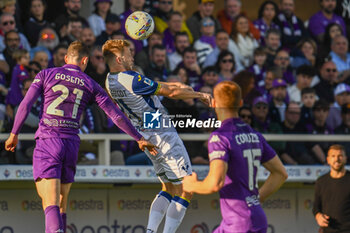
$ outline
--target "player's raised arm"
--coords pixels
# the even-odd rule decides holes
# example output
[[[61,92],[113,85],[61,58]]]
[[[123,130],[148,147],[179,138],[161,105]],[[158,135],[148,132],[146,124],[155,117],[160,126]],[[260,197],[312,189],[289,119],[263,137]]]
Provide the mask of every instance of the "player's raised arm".
[[[288,175],[285,168],[277,155],[270,160],[262,164],[269,172],[270,170],[270,174],[269,176],[265,182],[259,190],[260,200],[262,202],[266,200],[266,198],[278,190],[282,185],[288,177]]]
[[[17,112],[15,118],[13,127],[11,133],[9,137],[6,141],[5,144],[5,149],[8,151],[12,151],[13,153],[15,149],[18,142],[18,135],[31,109],[33,105],[41,93],[42,84],[41,75],[43,73],[39,73],[36,77],[33,82],[21,103],[20,104]]]
[[[203,102],[210,106],[212,98],[210,94],[205,93],[197,92],[190,88],[183,87],[179,85],[175,85],[172,83],[164,83],[164,82],[160,84],[160,88],[156,94],[174,99],[191,99],[195,98],[199,99]]]

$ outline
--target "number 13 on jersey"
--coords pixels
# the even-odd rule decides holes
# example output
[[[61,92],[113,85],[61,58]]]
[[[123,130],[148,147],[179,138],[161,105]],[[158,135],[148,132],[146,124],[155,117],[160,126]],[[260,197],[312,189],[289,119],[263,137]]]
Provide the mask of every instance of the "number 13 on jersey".
[[[53,101],[48,107],[46,113],[52,115],[61,116],[62,118],[65,114],[63,110],[57,109],[58,104],[59,105],[67,99],[70,93],[69,94],[69,90],[66,86],[60,84],[53,86],[51,89],[55,92],[59,91],[63,93]],[[75,101],[72,112],[72,116],[70,116],[74,119],[76,119],[78,111],[84,91],[76,88],[73,90],[73,94],[76,95]]]

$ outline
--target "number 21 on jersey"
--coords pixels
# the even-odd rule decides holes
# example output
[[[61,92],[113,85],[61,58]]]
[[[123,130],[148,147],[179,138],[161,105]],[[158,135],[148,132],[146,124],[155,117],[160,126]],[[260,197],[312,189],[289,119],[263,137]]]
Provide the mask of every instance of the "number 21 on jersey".
[[[249,190],[251,190],[251,192],[254,188],[258,188],[258,170],[260,166],[260,160],[256,157],[261,156],[261,149],[245,149],[247,150],[243,150],[243,156],[247,159],[249,180]],[[255,166],[257,171],[256,173],[255,180],[254,177],[254,168]]]
[[[66,86],[59,84],[52,87],[52,90],[55,92],[59,91],[63,93],[53,101],[48,107],[46,113],[52,115],[60,116],[63,117],[64,115],[64,111],[59,109],[57,109],[57,106],[61,104],[69,95],[69,90]],[[78,110],[84,91],[76,88],[73,90],[73,94],[76,95],[75,102],[73,107],[72,116],[71,116],[74,120],[77,116]]]

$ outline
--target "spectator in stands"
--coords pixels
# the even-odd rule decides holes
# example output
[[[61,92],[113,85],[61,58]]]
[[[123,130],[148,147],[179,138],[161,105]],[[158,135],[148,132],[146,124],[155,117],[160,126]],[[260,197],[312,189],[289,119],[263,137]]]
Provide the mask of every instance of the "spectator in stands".
[[[231,36],[237,49],[234,49],[239,53],[234,53],[235,55],[235,59],[238,59],[246,68],[250,66],[252,64],[253,60],[253,54],[254,50],[258,47],[258,44],[251,34],[249,30],[249,22],[248,18],[242,15],[236,17],[235,21],[233,22],[232,27]]]
[[[157,8],[155,13],[153,16],[155,23],[155,28],[158,32],[162,33],[168,28],[170,19],[174,11],[173,10],[173,0],[159,0],[158,8]],[[193,39],[192,34],[188,27],[187,27],[186,23],[183,19],[181,22],[181,28],[179,31],[187,33],[191,44],[193,43]]]
[[[92,15],[89,16],[87,20],[92,30],[95,37],[99,36],[102,32],[106,30],[106,28],[105,21],[107,17],[111,12],[110,10],[113,3],[112,0],[95,0],[94,7],[95,5],[95,9]]]
[[[35,76],[42,70],[40,64],[38,62],[34,61],[30,61],[29,63],[29,67],[28,65],[27,70],[29,74],[29,78],[32,80],[34,80]]]
[[[319,60],[323,60],[327,57],[328,57],[331,50],[331,43],[334,38],[341,35],[344,35],[342,28],[339,24],[335,23],[331,23],[329,24],[328,24],[325,30],[324,37],[322,44],[319,46],[318,57]]]
[[[316,101],[316,92],[314,88],[309,88],[311,87],[302,89],[301,94],[302,106],[301,110],[301,114],[300,125],[303,126],[311,122],[313,117],[312,110],[313,107]]]
[[[86,69],[85,72],[87,74],[98,83],[101,87],[105,88],[105,81],[108,70],[102,54],[102,47],[100,46],[94,46],[91,50],[90,58]]]
[[[83,26],[83,24],[81,20],[76,18],[70,18],[68,22],[66,33],[61,40],[62,43],[66,43],[68,45],[74,41],[78,40],[80,39]]]
[[[96,41],[96,38],[91,28],[90,28],[87,27],[82,29],[81,34],[80,40],[83,44],[84,45],[91,49],[94,45]]]
[[[7,32],[14,30],[17,31],[16,27],[16,23],[13,15],[12,15],[8,13],[3,13],[0,17],[0,51],[2,51],[5,49],[4,36]],[[28,41],[24,34],[18,32],[20,39],[20,46],[28,51],[30,50],[30,46]]]
[[[334,102],[334,89],[338,82],[338,73],[337,68],[334,62],[332,61],[325,61],[321,67],[320,72],[320,82],[314,87],[316,91],[317,96],[326,100],[330,102]]]
[[[253,101],[252,108],[253,118],[252,125],[254,129],[261,133],[271,133],[278,134],[282,133],[282,130],[279,123],[277,122],[271,121],[271,120],[268,116],[268,101],[263,97],[258,97]],[[279,153],[285,150],[285,142],[270,142],[269,144]]]
[[[264,38],[266,33],[269,29],[275,29],[279,30],[279,26],[276,24],[275,19],[277,15],[278,11],[278,7],[276,3],[272,1],[268,0],[268,1],[263,2],[260,7],[258,13],[258,19],[253,22],[256,28],[259,29],[261,37],[261,41],[264,42]]]
[[[13,109],[23,100],[23,96],[21,94],[21,86],[24,80],[29,78],[29,74],[26,68],[29,64],[30,58],[28,51],[24,49],[19,49],[15,51],[14,50],[13,57],[17,63],[13,70],[10,87],[9,92],[6,98],[7,112],[8,115],[12,120],[14,116],[13,113]]]
[[[49,60],[53,59],[51,55],[55,47],[59,44],[59,40],[58,36],[55,31],[51,28],[50,27],[46,27],[41,30],[39,34],[39,40],[36,47],[33,47],[30,51],[30,55],[32,59],[37,51],[43,51],[47,53],[49,57]]]
[[[272,121],[280,123],[284,121],[285,117],[285,113],[286,107],[288,103],[286,100],[287,94],[287,83],[282,79],[275,79],[272,84],[272,88],[270,89],[271,99],[269,105],[269,114],[270,118]]]
[[[270,99],[271,98],[270,94],[270,90],[271,90],[273,82],[275,79],[279,79],[283,78],[283,74],[280,68],[276,67],[271,67],[266,70],[265,81],[258,84],[260,85],[257,88],[257,89],[266,99]]]
[[[339,73],[339,80],[342,82],[349,78],[350,74],[350,53],[348,52],[348,48],[349,44],[347,39],[345,36],[341,35],[340,36],[336,36],[332,41],[331,46],[331,50],[330,55],[332,59],[332,60],[335,64]]]
[[[264,81],[266,73],[266,65],[267,54],[266,49],[262,47],[258,47],[258,48],[254,50],[254,64],[247,69],[255,75],[255,85],[257,88],[264,85]]]
[[[188,84],[188,77],[186,69],[182,66],[178,66],[172,73],[174,75],[178,76],[180,79],[182,83]]]
[[[210,66],[203,69],[201,77],[202,83],[201,83],[194,88],[195,91],[199,91],[203,86],[209,87],[213,89],[216,84],[219,83],[219,76],[218,74],[215,66]],[[205,106],[204,104],[203,106]]]
[[[243,103],[246,105],[251,105],[255,98],[261,96],[261,93],[257,90],[255,88],[254,74],[252,72],[246,71],[241,71],[235,75],[233,79],[233,81],[237,83],[241,88],[241,92]]]
[[[282,160],[285,164],[295,165],[300,164],[313,164],[314,160],[308,155],[307,150],[303,142],[287,142],[285,151],[280,156]],[[297,125],[300,119],[301,111],[299,104],[294,102],[290,102],[287,106],[285,113],[285,120],[282,122],[281,127],[284,134],[300,134],[303,130]]]
[[[146,76],[151,79],[158,82],[161,81],[161,82],[165,82],[170,74],[169,70],[166,67],[166,50],[164,46],[158,44],[153,46],[151,51],[150,58],[150,65],[146,68],[145,72],[145,76]]]
[[[36,61],[41,65],[42,69],[46,69],[48,66],[49,61],[49,57],[48,53],[47,53],[44,51],[38,51],[34,53],[33,61]]]
[[[274,65],[274,63],[275,57],[281,45],[281,34],[279,30],[275,29],[271,29],[266,32],[265,40],[265,44],[267,51],[267,59],[266,63],[268,67],[270,67]]]
[[[335,13],[343,18],[343,19],[345,23],[346,29],[346,33],[344,32],[346,35],[350,35],[350,17],[349,4],[348,0],[337,0],[337,6],[335,10]]]
[[[174,52],[175,52],[175,34],[182,31],[183,17],[181,13],[176,11],[170,13],[168,24],[168,28],[164,30],[163,34],[164,36],[163,41],[163,43],[166,47],[168,55]],[[190,39],[190,34],[189,37]],[[190,41],[191,43],[191,38]]]
[[[162,34],[158,32],[154,31],[147,40],[148,41],[147,46],[148,47],[144,47],[140,52],[136,53],[135,58],[135,64],[139,66],[142,70],[146,70],[146,69],[150,64],[150,58],[152,47],[155,45],[161,45],[162,43]],[[175,47],[176,45],[176,37],[175,39]],[[168,57],[168,60],[170,60],[170,57]],[[177,63],[175,66],[176,67]]]
[[[329,104],[326,100],[321,99],[315,102],[312,110],[313,116],[312,122],[308,124],[305,125],[305,133],[310,134],[315,134],[313,135],[319,134],[324,135],[333,134],[333,130],[328,127],[326,123],[327,118],[329,113]],[[307,142],[306,145],[310,152],[314,157],[318,164],[324,164],[326,161],[326,152],[329,146],[330,146],[330,142],[318,142],[312,141],[314,142]]]
[[[120,14],[120,20],[121,30],[126,37],[127,39],[131,40],[135,44],[136,52],[137,52],[141,51],[143,47],[143,43],[142,41],[138,41],[131,38],[127,35],[125,27],[125,23],[128,16],[132,13],[136,11],[142,11],[144,7],[145,4],[145,0],[129,0],[129,5],[130,5],[129,9]]]
[[[187,25],[192,34],[193,38],[194,41],[198,40],[201,36],[201,32],[200,29],[202,25],[201,22],[204,18],[209,17],[214,23],[214,30],[216,31],[221,28],[219,21],[215,18],[213,17],[214,5],[214,0],[199,0],[198,9],[186,22]]]
[[[216,65],[217,71],[218,69],[219,77],[220,81],[226,81],[224,80],[232,81],[235,73],[235,64],[234,55],[230,52],[226,50],[220,52]]]
[[[280,12],[277,17],[277,23],[279,26],[281,30],[282,34],[282,43],[284,48],[290,49],[294,48],[301,39],[308,36],[308,33],[304,26],[304,25],[303,21],[294,14],[295,8],[295,1],[293,0],[281,0],[280,8]]]
[[[4,127],[6,112],[6,106],[5,101],[6,97],[8,94],[8,89],[6,83],[6,79],[4,74],[0,73],[0,133],[3,133],[5,127]]]
[[[242,121],[251,126],[252,124],[252,112],[250,107],[246,105],[243,105],[239,110],[238,115],[239,113],[239,117],[243,120]]]
[[[296,76],[296,83],[288,87],[287,89],[290,101],[296,102],[297,103],[301,105],[301,91],[305,88],[311,87],[312,78],[314,77],[315,73],[313,67],[306,65],[302,65],[297,69]]]
[[[309,22],[309,26],[308,26],[311,36],[313,36],[319,43],[323,42],[325,30],[328,24],[332,23],[336,23],[342,26],[342,30],[345,34],[346,31],[345,24],[342,18],[334,13],[335,12],[336,4],[336,0],[320,0],[320,2],[321,10],[310,17]]]
[[[216,46],[215,41],[215,25],[214,21],[210,17],[206,17],[201,20],[200,28],[201,34],[200,38],[199,39],[195,41],[194,46],[197,52],[197,58],[200,65],[201,66],[202,66],[208,54],[210,54]]]
[[[232,25],[238,16],[242,14],[241,10],[242,6],[242,4],[241,0],[225,0],[224,3],[224,9],[220,10],[217,15],[217,19],[218,19],[220,23],[222,28],[229,34],[233,33],[232,32]],[[260,38],[260,34],[259,30],[255,27],[253,23],[249,21],[249,30],[253,37],[258,40]]]
[[[109,39],[111,39],[112,34],[119,31],[122,35],[124,34],[120,31],[119,30],[121,29],[121,25],[119,17],[115,14],[111,13],[107,15],[105,23],[106,27],[107,28],[103,31],[101,33],[96,39],[96,44],[101,46]]]
[[[207,106],[207,105],[200,101],[198,101],[195,103],[199,114],[199,119],[203,120],[212,119],[216,119],[216,114],[214,109]],[[211,95],[213,94],[213,88],[210,86],[203,85],[198,91],[199,91],[203,93],[207,93]],[[211,131],[210,127],[209,129],[202,128],[200,131],[201,132],[207,133]]]
[[[300,41],[297,45],[295,50],[291,54],[293,58],[292,61],[291,66],[296,69],[298,67],[303,65],[307,65],[315,67],[316,63],[317,51],[317,45],[315,41],[310,38],[305,38]]]
[[[0,3],[0,15],[3,14],[12,14],[10,15],[14,16],[18,31],[23,32],[23,29],[21,19],[19,13],[18,13],[19,11],[16,6],[18,6],[18,4],[17,0],[1,0]]]
[[[64,0],[64,5],[66,9],[66,11],[62,14],[57,17],[55,21],[55,27],[56,33],[57,31],[61,38],[65,36],[67,34],[69,19],[72,18],[76,19],[80,21],[84,27],[88,27],[89,25],[86,19],[78,14],[81,8],[81,0]]]
[[[31,47],[35,47],[36,46],[39,39],[40,31],[45,28],[50,26],[50,23],[46,20],[45,16],[46,4],[44,0],[31,0],[30,9],[30,16],[29,20],[27,20],[24,26],[24,32],[29,42]]]
[[[6,33],[4,37],[5,48],[3,52],[6,62],[9,66],[9,71],[6,76],[6,82],[8,86],[9,84],[10,82],[11,84],[11,79],[13,68],[15,67],[16,63],[15,58],[14,60],[12,56],[14,51],[20,48],[20,37],[17,31],[13,30],[11,30]]]
[[[175,52],[171,53],[173,54],[168,55],[169,65],[170,70],[172,71],[176,68],[178,64],[182,62],[183,58],[183,53],[186,48],[190,46],[190,43],[188,35],[186,32],[179,32],[175,34]]]
[[[341,114],[342,122],[335,130],[335,134],[350,134],[350,104],[346,104],[341,107]],[[350,155],[350,142],[349,141],[345,142],[338,142],[344,146],[348,156],[346,157],[349,157]],[[348,161],[348,165],[349,163],[350,161]]]
[[[48,68],[57,67],[62,67],[65,63],[64,58],[67,52],[67,46],[63,44],[58,44],[60,45],[56,46],[53,52],[52,60],[50,60],[48,67]]]
[[[186,71],[188,79],[186,84],[190,85],[193,88],[197,86],[197,85],[201,83],[200,77],[201,73],[201,69],[197,61],[197,57],[196,52],[193,47],[189,47],[184,50],[183,57],[183,61],[176,67],[178,68],[183,67]]]
[[[338,127],[342,122],[341,111],[341,107],[344,105],[350,104],[350,86],[344,83],[339,83],[336,87],[334,91],[334,96],[335,102],[331,104],[329,114],[326,122],[328,127],[332,129],[334,129]]]
[[[290,58],[289,53],[285,50],[281,50],[277,52],[274,62],[274,64],[282,70],[283,74],[283,79],[289,84],[293,84],[295,83],[295,79],[292,71],[290,68]]]
[[[350,216],[348,211],[350,207],[349,205],[350,195],[350,173],[346,170],[345,165],[347,161],[347,156],[345,152],[345,148],[339,144],[335,144],[330,147],[327,154],[327,162],[330,167],[330,172],[318,178],[315,185],[315,191],[313,209],[313,213],[317,223],[320,227],[320,231],[327,233],[328,232],[346,232],[350,231]]]

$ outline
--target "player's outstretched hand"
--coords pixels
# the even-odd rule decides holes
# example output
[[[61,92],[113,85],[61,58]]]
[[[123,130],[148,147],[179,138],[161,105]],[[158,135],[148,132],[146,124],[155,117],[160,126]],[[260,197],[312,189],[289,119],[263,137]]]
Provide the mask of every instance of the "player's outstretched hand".
[[[206,93],[201,93],[201,97],[199,99],[205,104],[210,107],[212,107],[212,96],[210,94]]]
[[[156,150],[158,147],[146,140],[142,137],[139,141],[137,141],[138,144],[140,149],[143,151],[146,149],[153,155],[157,155],[158,151]]]
[[[17,145],[18,141],[18,135],[12,134],[12,132],[7,140],[6,139],[5,145],[5,149],[8,151],[14,152],[15,149]]]
[[[194,186],[193,184],[198,181],[197,174],[194,172],[192,172],[192,175],[186,176],[184,177],[182,181],[183,189],[186,192],[194,192]]]

